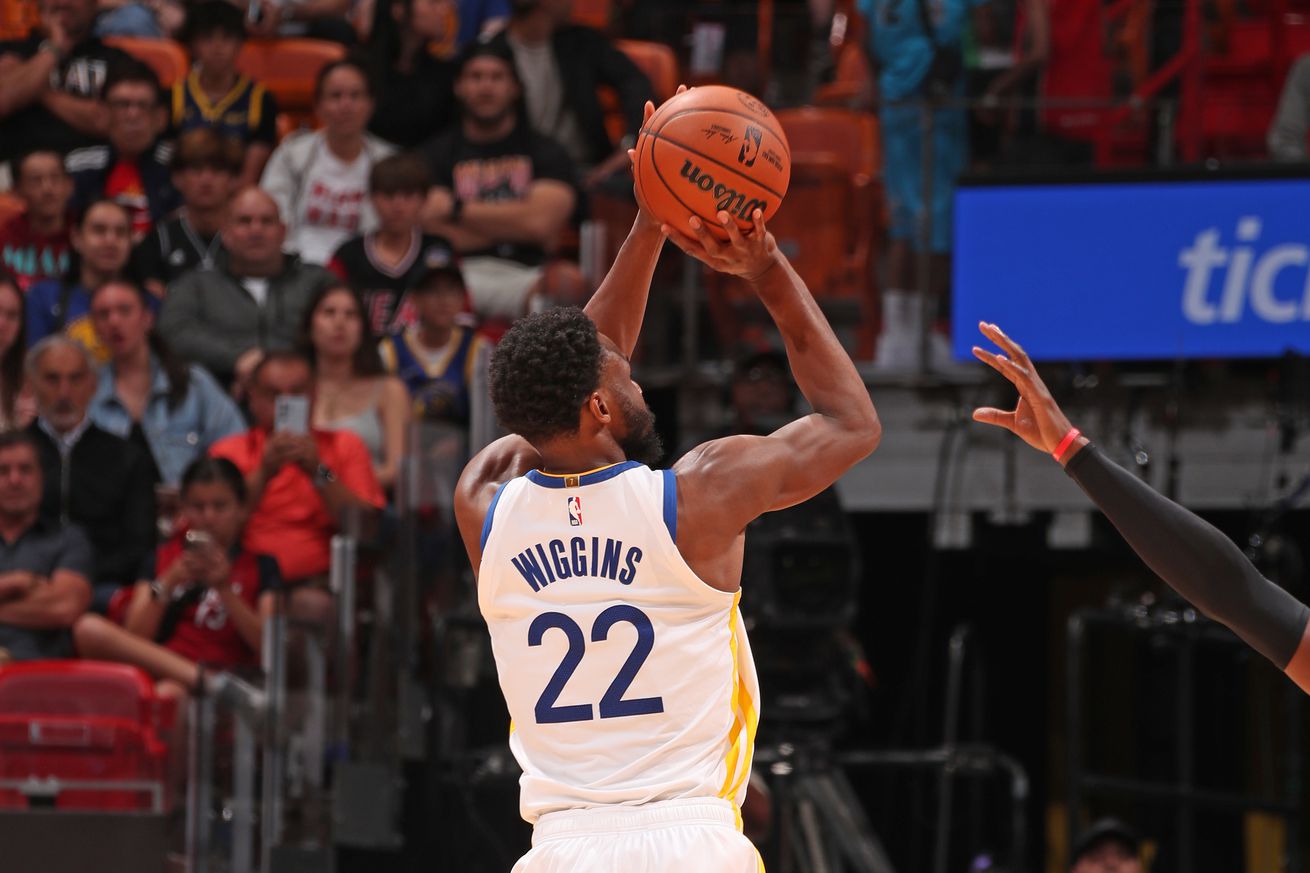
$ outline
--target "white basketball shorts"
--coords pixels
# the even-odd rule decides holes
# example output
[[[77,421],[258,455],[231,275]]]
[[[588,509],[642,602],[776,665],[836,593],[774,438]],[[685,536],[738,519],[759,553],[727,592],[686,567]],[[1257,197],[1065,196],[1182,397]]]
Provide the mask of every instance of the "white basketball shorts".
[[[564,811],[541,816],[533,831],[533,848],[513,867],[513,873],[698,873],[762,873],[763,865],[755,846],[736,828],[736,810],[726,800],[694,798],[655,802],[635,807],[609,807]]]

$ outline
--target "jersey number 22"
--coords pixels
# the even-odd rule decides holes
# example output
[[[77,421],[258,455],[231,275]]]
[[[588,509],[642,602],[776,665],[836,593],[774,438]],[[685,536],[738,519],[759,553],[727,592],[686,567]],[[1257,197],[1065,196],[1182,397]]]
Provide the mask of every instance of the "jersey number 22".
[[[654,645],[654,629],[647,615],[633,606],[622,604],[609,607],[597,616],[591,631],[591,642],[605,641],[611,628],[618,623],[627,622],[637,630],[636,644],[599,702],[599,717],[603,719],[659,713],[664,712],[662,697],[622,699]],[[592,704],[556,705],[559,696],[582,660],[586,646],[583,631],[576,622],[563,613],[547,612],[538,616],[529,627],[528,644],[533,647],[541,645],[545,631],[556,628],[564,632],[569,648],[535,705],[536,723],[546,724],[593,720]]]

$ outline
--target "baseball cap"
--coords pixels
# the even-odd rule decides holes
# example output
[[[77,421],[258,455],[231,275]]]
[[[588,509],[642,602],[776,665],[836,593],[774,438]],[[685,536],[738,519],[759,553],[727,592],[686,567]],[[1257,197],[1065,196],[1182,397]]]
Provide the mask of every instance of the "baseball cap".
[[[421,263],[411,289],[419,292],[433,288],[435,279],[444,276],[454,279],[461,288],[466,287],[457,256],[451,248],[443,242],[434,242],[426,246],[420,255]]]
[[[1119,844],[1136,854],[1140,848],[1140,839],[1136,832],[1121,820],[1113,818],[1104,818],[1095,822],[1083,832],[1075,843],[1071,859],[1071,866],[1092,850],[1110,841]]]

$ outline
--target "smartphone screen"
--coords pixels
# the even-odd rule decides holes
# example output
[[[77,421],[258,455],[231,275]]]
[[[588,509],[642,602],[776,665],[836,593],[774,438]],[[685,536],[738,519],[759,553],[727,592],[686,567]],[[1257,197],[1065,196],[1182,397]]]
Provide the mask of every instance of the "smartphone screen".
[[[285,432],[297,434],[307,434],[309,430],[309,398],[304,395],[279,395],[275,402],[275,417],[274,428],[275,432]]]

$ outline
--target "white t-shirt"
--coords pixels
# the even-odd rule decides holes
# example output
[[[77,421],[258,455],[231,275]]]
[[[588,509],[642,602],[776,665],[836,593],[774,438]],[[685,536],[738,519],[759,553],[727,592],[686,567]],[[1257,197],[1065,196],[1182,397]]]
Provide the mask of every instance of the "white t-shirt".
[[[242,287],[247,290],[261,308],[266,305],[270,282],[268,278],[246,277],[241,280]]]
[[[366,148],[351,162],[340,161],[323,143],[314,149],[302,181],[300,193],[289,228],[287,243],[289,249],[298,253],[303,261],[324,266],[341,243],[360,232],[368,193],[368,179],[373,160]]]

